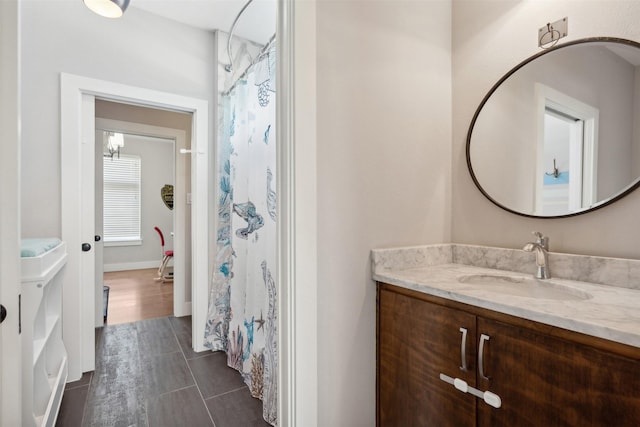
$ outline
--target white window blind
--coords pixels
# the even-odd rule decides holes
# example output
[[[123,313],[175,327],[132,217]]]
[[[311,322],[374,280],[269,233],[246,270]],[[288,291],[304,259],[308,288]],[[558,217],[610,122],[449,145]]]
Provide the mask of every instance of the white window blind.
[[[141,157],[131,155],[119,155],[121,157],[105,158],[103,163],[104,176],[103,198],[104,222],[104,242],[110,242],[121,241],[121,242],[141,240],[140,229],[140,205]]]

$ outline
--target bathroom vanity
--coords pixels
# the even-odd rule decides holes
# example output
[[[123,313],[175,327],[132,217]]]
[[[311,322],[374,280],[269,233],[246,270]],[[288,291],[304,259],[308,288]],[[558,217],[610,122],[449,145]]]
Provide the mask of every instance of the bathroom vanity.
[[[523,270],[532,270],[532,255],[522,251],[461,245],[435,245],[421,247],[372,251],[373,272],[377,285],[377,426],[637,426],[640,419],[640,293],[633,282],[638,261],[553,254],[549,258],[559,275],[594,275],[623,286],[610,286],[566,279],[536,280]]]

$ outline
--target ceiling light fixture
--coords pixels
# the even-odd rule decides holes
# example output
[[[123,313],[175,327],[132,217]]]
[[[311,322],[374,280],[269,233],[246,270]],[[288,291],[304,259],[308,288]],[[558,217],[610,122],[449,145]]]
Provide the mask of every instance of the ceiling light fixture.
[[[96,13],[102,16],[110,18],[117,18],[121,17],[124,13],[129,4],[130,0],[83,0],[84,4],[91,10]]]

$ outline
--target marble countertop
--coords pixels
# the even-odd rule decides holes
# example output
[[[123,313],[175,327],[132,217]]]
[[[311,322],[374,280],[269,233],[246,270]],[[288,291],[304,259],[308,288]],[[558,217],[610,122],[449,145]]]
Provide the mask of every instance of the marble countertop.
[[[570,293],[575,294],[579,298],[561,299],[546,299],[512,295],[489,289],[481,284],[465,283],[458,281],[460,277],[471,275],[504,275],[521,280],[532,280],[534,276],[525,273],[463,264],[441,254],[448,251],[441,245],[432,246],[438,250],[436,260],[421,257],[419,263],[399,264],[397,269],[388,261],[392,258],[390,250],[372,251],[373,280],[382,282],[515,316],[618,342],[640,348],[640,290],[616,286],[610,286],[560,278],[545,279],[543,286],[558,286]],[[415,261],[412,253],[411,260]]]

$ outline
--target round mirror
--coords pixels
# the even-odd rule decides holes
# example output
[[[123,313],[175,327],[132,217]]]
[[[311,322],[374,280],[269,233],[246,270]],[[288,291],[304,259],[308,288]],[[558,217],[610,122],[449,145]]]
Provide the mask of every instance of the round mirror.
[[[474,116],[468,133],[466,151],[468,167],[475,184],[486,197],[501,208],[520,215],[532,217],[566,217],[584,213],[608,205],[634,190],[640,183],[640,44],[629,40],[610,38],[589,38],[566,43],[536,54],[516,66],[497,82],[482,101]]]

